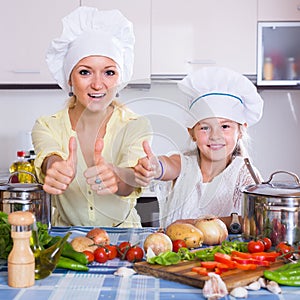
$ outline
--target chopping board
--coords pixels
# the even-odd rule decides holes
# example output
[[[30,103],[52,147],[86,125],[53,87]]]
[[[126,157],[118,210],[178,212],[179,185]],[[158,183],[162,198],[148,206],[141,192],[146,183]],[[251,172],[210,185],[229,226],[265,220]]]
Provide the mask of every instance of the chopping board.
[[[191,271],[193,267],[200,266],[200,261],[189,261],[181,262],[175,265],[167,266],[163,266],[155,264],[150,264],[145,261],[134,263],[134,268],[136,272],[140,274],[149,275],[163,279],[174,281],[185,284],[200,288],[203,288],[205,281],[210,278],[207,276],[202,276],[196,273]],[[227,287],[228,291],[229,291],[236,287],[245,286],[255,281],[262,276],[264,270],[273,270],[278,268],[284,264],[283,260],[272,263],[269,267],[258,266],[256,270],[245,270],[235,269],[224,272],[221,276]]]

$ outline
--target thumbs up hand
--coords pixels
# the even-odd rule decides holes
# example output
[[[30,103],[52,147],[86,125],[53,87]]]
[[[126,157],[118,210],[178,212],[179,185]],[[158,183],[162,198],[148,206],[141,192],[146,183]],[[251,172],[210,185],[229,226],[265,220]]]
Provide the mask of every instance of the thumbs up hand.
[[[143,148],[146,155],[146,156],[140,159],[139,159],[137,164],[134,168],[135,178],[136,183],[139,185],[144,187],[149,185],[152,180],[161,176],[163,170],[162,169],[158,159],[154,154],[148,142],[144,140],[143,144]]]
[[[43,163],[42,167],[46,174],[45,176],[43,188],[47,193],[52,194],[62,194],[68,187],[73,180],[76,174],[77,162],[77,143],[75,137],[71,137],[69,141],[69,155],[67,160],[63,160],[60,156],[56,155],[52,155],[46,158]]]
[[[88,168],[84,173],[87,182],[91,187],[91,189],[95,191],[100,195],[109,194],[115,194],[118,190],[118,185],[119,179],[117,175],[115,174],[114,169],[112,165],[106,162],[102,154],[104,143],[102,138],[97,138],[94,149],[94,166]]]

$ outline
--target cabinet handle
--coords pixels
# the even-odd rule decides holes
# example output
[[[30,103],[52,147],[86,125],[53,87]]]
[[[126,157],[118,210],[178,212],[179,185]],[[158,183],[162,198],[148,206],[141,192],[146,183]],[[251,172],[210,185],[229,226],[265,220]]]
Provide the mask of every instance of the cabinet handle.
[[[204,65],[211,64],[216,64],[216,61],[208,59],[197,59],[193,60],[188,60],[187,63],[190,64],[206,64]]]
[[[38,74],[42,73],[38,70],[23,70],[19,69],[21,70],[12,70],[13,73],[18,74]]]

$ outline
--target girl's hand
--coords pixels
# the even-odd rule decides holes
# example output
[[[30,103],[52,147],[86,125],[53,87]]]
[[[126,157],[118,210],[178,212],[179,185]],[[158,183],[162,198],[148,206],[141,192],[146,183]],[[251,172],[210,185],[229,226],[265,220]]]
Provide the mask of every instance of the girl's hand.
[[[63,160],[60,156],[56,155],[51,156],[47,158],[44,163],[46,164],[46,174],[44,182],[43,188],[47,193],[52,194],[62,194],[68,187],[73,180],[76,174],[77,160],[77,143],[75,137],[71,137],[69,141],[69,155],[67,160]]]
[[[148,142],[144,140],[143,145],[144,151],[146,155],[147,156],[140,159],[139,159],[137,164],[134,168],[135,180],[137,184],[144,187],[148,186],[153,179],[160,177],[162,171],[159,162],[158,158],[154,155]]]
[[[118,185],[119,179],[116,173],[115,173],[112,165],[106,162],[102,155],[102,151],[104,146],[103,138],[100,138],[96,140],[94,152],[94,157],[95,165],[87,169],[84,173],[87,182],[90,186],[92,190],[96,191],[98,195],[110,194],[115,194],[118,190]]]

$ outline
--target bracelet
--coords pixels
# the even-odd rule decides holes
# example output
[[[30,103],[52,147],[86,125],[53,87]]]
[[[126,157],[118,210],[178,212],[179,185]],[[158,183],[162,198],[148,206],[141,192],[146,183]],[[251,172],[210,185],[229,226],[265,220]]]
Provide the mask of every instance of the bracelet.
[[[158,180],[159,180],[163,177],[164,173],[164,168],[162,163],[161,160],[158,160],[159,163],[161,167],[161,173],[159,177],[153,179]]]

